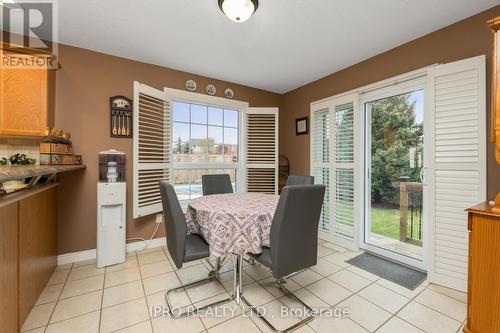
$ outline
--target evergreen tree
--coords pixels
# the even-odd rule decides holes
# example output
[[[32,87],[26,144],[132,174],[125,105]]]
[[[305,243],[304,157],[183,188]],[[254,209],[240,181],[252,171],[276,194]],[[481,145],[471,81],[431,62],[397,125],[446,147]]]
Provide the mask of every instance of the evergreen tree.
[[[386,98],[370,103],[372,110],[371,131],[371,141],[372,157],[371,166],[372,202],[399,205],[399,192],[398,183],[401,176],[409,177],[407,181],[412,182],[418,182],[421,168],[418,157],[422,155],[422,147],[423,133],[422,124],[416,124],[415,109],[415,102],[410,102],[410,93]],[[416,152],[413,156],[409,154],[410,148],[414,148]],[[410,158],[414,158],[413,169],[410,164]]]

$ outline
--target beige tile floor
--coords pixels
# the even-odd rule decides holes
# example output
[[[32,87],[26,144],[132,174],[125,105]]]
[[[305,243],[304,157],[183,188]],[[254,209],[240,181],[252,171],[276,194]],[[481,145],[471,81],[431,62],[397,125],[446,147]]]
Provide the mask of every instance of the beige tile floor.
[[[271,332],[259,319],[251,316],[247,308],[238,306],[233,302],[226,306],[230,311],[209,314],[201,317],[191,317],[175,320],[167,315],[155,314],[150,310],[156,305],[165,306],[164,291],[181,283],[206,276],[209,268],[205,261],[188,262],[181,270],[176,270],[164,246],[129,254],[126,263],[98,270],[92,260],[58,267],[23,326],[23,332],[49,333],[62,332],[134,332],[181,332],[185,333],[208,332],[222,333],[227,332]],[[407,333],[420,332],[453,333],[460,332],[466,316],[466,294],[457,291],[426,283],[412,291],[352,266],[344,261],[358,254],[322,241],[318,253],[319,257],[317,265],[289,279],[286,285],[312,307],[319,309],[350,309],[350,316],[342,319],[321,316],[295,332],[303,333],[314,332],[356,332]],[[244,295],[252,302],[265,308],[269,320],[279,328],[284,328],[298,321],[296,316],[280,316],[283,307],[296,309],[298,305],[277,288],[269,270],[259,264],[251,265],[244,266]],[[207,284],[176,293],[173,300],[176,305],[202,305],[228,296],[232,289],[232,264],[230,259],[221,270],[220,281]]]

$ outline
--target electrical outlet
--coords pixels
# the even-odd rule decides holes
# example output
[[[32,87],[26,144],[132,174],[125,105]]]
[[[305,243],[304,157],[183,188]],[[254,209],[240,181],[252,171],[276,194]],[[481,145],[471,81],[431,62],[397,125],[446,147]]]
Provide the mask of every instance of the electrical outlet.
[[[156,214],[156,218],[155,222],[158,224],[161,224],[163,220],[163,215],[161,214]]]

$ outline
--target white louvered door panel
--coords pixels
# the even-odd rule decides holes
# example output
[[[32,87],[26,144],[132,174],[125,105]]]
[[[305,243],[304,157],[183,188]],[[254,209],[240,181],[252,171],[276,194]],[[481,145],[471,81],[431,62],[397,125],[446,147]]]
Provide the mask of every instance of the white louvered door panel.
[[[434,124],[433,164],[434,206],[431,212],[433,219],[430,232],[431,236],[429,278],[431,282],[465,291],[467,286],[468,238],[466,208],[485,200],[486,196],[486,188],[485,137],[486,133],[485,116],[485,60],[482,56],[437,66],[434,70]]]
[[[311,173],[315,178],[315,184],[324,184],[326,187],[321,217],[319,226],[319,230],[325,233],[330,232],[330,108],[325,108],[311,112]]]
[[[250,108],[246,110],[244,126],[245,156],[246,188],[247,192],[277,193],[278,185],[278,108]]]
[[[161,199],[158,182],[162,180],[170,181],[171,173],[171,115],[172,99],[164,92],[134,81],[134,127],[133,150],[134,165],[133,174],[134,181],[133,198],[133,216],[136,218],[162,211]]]
[[[355,198],[356,178],[356,120],[355,112],[358,102],[358,94],[349,94],[319,103],[312,106],[311,113],[311,172],[315,179],[315,183],[326,185],[326,190],[322,214],[319,227],[319,236],[324,239],[352,249],[357,248],[357,227],[355,223],[357,207]]]
[[[355,140],[354,133],[354,103],[353,101],[339,105],[335,105],[334,148],[333,172],[335,188],[335,194],[333,202],[335,221],[334,229],[336,236],[344,237],[350,240],[354,240],[354,216],[355,212],[354,203],[354,144]]]

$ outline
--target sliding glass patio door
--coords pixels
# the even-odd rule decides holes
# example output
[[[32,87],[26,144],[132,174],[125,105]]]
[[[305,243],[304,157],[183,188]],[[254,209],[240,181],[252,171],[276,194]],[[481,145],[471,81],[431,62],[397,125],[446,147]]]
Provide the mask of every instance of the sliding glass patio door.
[[[427,195],[425,180],[426,162],[425,117],[425,80],[418,79],[372,91],[361,96],[361,106],[365,121],[365,160],[364,223],[361,247],[367,250],[383,256],[425,270],[426,218],[426,205]]]

